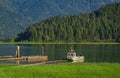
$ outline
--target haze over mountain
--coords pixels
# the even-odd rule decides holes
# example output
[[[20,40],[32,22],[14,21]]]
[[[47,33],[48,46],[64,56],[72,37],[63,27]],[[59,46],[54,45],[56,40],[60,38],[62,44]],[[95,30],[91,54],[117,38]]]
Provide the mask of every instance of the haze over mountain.
[[[62,15],[74,14],[78,14],[83,13],[90,12],[99,8],[102,6],[103,6],[110,3],[120,2],[120,0],[0,0],[0,38],[4,38],[8,37],[17,36],[15,35],[24,30],[25,30],[26,27],[31,25],[32,24],[41,20],[47,18],[51,16]]]

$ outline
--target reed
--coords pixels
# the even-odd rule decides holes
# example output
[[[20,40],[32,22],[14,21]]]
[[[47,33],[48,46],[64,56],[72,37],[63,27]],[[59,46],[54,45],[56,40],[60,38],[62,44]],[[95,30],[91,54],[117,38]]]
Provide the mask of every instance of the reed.
[[[10,68],[7,64],[7,69],[5,66],[3,67],[0,65],[0,68],[1,68],[3,69],[0,69],[0,75],[1,78],[120,78],[120,64],[118,63],[60,63],[58,64],[48,64],[40,65],[24,66],[22,65],[18,66],[14,66],[14,67],[10,65]]]

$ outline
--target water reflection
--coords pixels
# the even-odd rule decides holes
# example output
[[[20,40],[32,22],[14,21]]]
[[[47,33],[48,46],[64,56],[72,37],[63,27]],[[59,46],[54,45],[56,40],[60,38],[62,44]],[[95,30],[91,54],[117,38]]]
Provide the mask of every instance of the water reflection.
[[[74,48],[78,56],[81,55],[85,56],[85,61],[88,62],[120,62],[120,51],[119,53],[120,49],[120,44],[113,44],[115,45],[109,44],[110,45],[104,44],[98,44],[100,45],[94,44],[88,44],[90,45],[86,44],[45,44],[37,45],[39,44],[32,45],[28,44],[30,45],[19,45],[21,48],[20,55],[23,56],[39,55],[43,54],[42,53],[41,48],[43,45],[45,49],[45,55],[49,56],[48,57],[48,60],[58,60],[66,58],[66,55],[70,47]],[[15,55],[15,49],[16,45],[0,45],[0,56],[9,55]],[[21,62],[19,63],[23,63],[25,62]],[[39,60],[38,62],[40,62]]]

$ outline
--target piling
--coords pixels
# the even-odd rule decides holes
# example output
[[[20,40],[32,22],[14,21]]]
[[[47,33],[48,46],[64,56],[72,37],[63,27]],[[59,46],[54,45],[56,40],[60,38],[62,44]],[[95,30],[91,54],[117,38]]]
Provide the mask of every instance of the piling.
[[[16,46],[16,57],[19,58],[20,56],[20,46]]]
[[[42,56],[44,56],[44,47],[42,47]]]

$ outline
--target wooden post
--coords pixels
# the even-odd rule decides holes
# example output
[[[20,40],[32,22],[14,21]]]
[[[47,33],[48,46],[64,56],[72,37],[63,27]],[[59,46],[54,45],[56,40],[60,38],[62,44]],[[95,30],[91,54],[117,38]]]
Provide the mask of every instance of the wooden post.
[[[17,58],[20,57],[20,46],[16,46],[16,56]]]
[[[44,56],[44,47],[42,47],[42,56]]]

